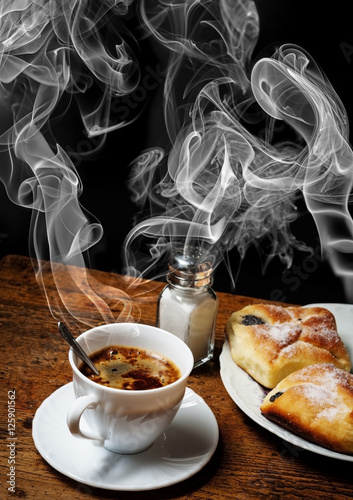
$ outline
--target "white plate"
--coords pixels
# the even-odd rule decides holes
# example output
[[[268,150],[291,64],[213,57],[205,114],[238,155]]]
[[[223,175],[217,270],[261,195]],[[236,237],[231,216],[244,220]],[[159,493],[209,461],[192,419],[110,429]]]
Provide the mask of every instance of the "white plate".
[[[264,387],[259,384],[234,362],[231,356],[229,345],[227,341],[224,344],[220,358],[221,376],[224,385],[230,396],[240,409],[254,421],[263,427],[284,440],[301,448],[318,454],[337,459],[353,462],[353,456],[339,453],[332,451],[301,438],[265,418],[261,413],[260,407],[264,398],[268,391]],[[305,307],[319,306],[324,307],[332,312],[336,319],[338,332],[342,340],[345,344],[352,360],[353,358],[353,305],[345,304],[321,304],[311,304]]]
[[[33,423],[33,437],[35,445],[42,457],[54,468],[68,477],[90,486],[112,490],[133,491],[151,490],[171,485],[186,479],[198,472],[211,458],[217,446],[219,435],[217,422],[211,410],[202,398],[187,387],[182,404],[176,416],[168,428],[158,440],[145,452],[133,455],[122,455],[113,453],[88,441],[76,438],[71,435],[66,424],[66,414],[75,398],[71,382],[56,391],[43,402],[37,411]]]

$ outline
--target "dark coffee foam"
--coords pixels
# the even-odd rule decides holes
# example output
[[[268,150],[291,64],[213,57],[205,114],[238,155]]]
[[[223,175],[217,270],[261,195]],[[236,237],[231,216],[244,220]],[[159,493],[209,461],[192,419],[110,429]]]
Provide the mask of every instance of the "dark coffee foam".
[[[102,385],[109,387],[126,390],[143,390],[161,387],[173,383],[181,377],[180,371],[174,363],[165,357],[155,352],[135,347],[117,346],[109,346],[89,356],[99,371],[99,375],[95,375],[86,364],[80,365],[80,371],[86,376],[95,382]]]

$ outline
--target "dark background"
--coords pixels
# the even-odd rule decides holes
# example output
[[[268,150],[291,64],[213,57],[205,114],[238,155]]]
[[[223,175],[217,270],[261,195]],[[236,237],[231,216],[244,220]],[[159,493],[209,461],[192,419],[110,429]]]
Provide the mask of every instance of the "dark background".
[[[164,132],[160,106],[155,107],[162,88],[161,84],[138,104],[142,112],[137,121],[126,128],[113,132],[108,137],[104,149],[88,158],[79,158],[74,161],[84,187],[80,203],[101,222],[104,230],[104,238],[90,251],[91,267],[121,273],[121,250],[125,236],[133,225],[136,208],[132,202],[126,183],[129,173],[129,164],[145,147],[156,146]],[[327,76],[346,108],[349,117],[353,120],[352,90],[353,78],[353,40],[348,1],[331,3],[271,0],[256,2],[260,18],[260,37],[255,52],[255,58],[284,43],[297,44],[310,53]],[[250,250],[241,267],[234,290],[227,270],[222,265],[217,269],[214,286],[215,290],[231,292],[263,298],[302,304],[313,302],[346,302],[340,281],[334,277],[328,264],[320,259],[318,235],[312,217],[305,212],[293,225],[293,234],[314,248],[314,257],[296,251],[292,268],[286,271],[276,258],[270,264],[265,274],[262,274],[260,257],[255,249]],[[15,205],[8,199],[4,187],[0,185],[0,257],[9,253],[28,255],[28,237],[31,215],[30,211]],[[79,121],[69,119],[65,124],[65,130],[56,130],[61,147],[76,150],[80,146],[85,150],[93,150],[96,142],[84,139]],[[149,41],[144,40],[139,57],[149,62],[144,67],[154,68],[158,67],[158,56]],[[239,263],[236,252],[229,254],[233,275],[237,274]]]

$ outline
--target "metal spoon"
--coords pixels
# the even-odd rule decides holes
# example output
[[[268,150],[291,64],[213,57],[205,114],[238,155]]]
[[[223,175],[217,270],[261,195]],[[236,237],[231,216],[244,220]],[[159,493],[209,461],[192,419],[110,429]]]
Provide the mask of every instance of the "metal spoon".
[[[88,365],[91,370],[97,375],[100,373],[91,360],[70,332],[66,325],[59,321],[58,324],[59,331],[61,335],[74,351],[77,356],[84,362]]]

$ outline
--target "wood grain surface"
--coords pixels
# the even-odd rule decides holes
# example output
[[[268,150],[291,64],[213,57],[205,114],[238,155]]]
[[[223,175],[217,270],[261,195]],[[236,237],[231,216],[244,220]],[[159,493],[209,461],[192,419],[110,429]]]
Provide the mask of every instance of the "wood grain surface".
[[[203,398],[212,410],[218,422],[220,433],[219,445],[210,462],[196,475],[178,484],[151,492],[122,492],[97,489],[77,482],[54,470],[36,450],[32,437],[32,423],[36,410],[46,398],[58,388],[71,381],[71,371],[68,359],[68,348],[58,333],[57,326],[58,319],[66,320],[77,335],[92,325],[103,323],[105,317],[128,318],[149,324],[155,323],[157,297],[164,285],[156,282],[141,281],[132,287],[132,280],[115,274],[91,271],[89,278],[84,268],[73,268],[68,271],[57,264],[55,278],[65,296],[58,294],[49,267],[46,277],[46,292],[52,306],[51,310],[35,276],[36,269],[28,257],[7,256],[0,262],[0,302],[1,396],[0,400],[1,418],[1,498],[41,499],[46,498],[75,500],[88,498],[153,499],[223,500],[230,499],[249,500],[262,498],[271,499],[340,499],[353,498],[353,463],[317,455],[292,446],[257,425],[239,409],[228,395],[220,378],[219,356],[224,340],[225,323],[232,312],[252,303],[261,302],[255,298],[219,293],[220,308],[217,325],[215,357],[211,362],[193,371],[188,385]],[[8,390],[16,390],[16,446],[15,493],[8,492]],[[92,286],[89,299],[81,292]],[[104,300],[97,305],[98,297]]]

